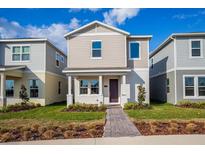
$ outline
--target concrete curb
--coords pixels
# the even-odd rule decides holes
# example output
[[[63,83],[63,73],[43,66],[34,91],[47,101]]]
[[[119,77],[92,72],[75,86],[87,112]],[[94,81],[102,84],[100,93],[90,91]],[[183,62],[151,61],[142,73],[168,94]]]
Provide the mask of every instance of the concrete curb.
[[[116,137],[112,138],[108,137],[102,138],[96,138],[78,139],[69,139],[49,140],[29,141],[17,142],[13,142],[1,143],[1,145],[205,145],[205,135],[163,135],[159,136],[147,136],[127,137]]]

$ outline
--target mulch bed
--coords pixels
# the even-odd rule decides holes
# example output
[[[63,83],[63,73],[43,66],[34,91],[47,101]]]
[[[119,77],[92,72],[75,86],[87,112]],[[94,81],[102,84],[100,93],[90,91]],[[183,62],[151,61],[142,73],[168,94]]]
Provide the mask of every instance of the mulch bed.
[[[182,121],[172,120],[170,121],[134,121],[135,126],[136,126],[141,133],[141,134],[146,136],[151,135],[169,135],[186,134],[205,134],[205,121]]]
[[[70,124],[65,126],[67,127],[55,126],[46,126],[48,127],[37,125],[39,124],[35,124],[29,127],[16,127],[18,128],[10,129],[0,128],[0,142],[4,142],[21,141],[43,140],[56,139],[62,139],[81,138],[95,138],[102,137],[103,133],[104,124],[100,123],[96,123],[98,124],[87,125],[83,124],[82,125],[76,124]]]

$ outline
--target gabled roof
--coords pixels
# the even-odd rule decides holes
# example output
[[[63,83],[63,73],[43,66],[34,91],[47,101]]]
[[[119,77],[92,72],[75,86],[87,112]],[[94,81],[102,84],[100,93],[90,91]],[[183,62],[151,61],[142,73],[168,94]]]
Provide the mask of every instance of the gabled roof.
[[[113,26],[111,26],[109,25],[96,20],[94,21],[89,23],[83,26],[68,33],[64,35],[65,38],[83,29],[96,24],[100,25],[104,27],[106,27],[113,30],[126,35],[129,35],[130,33],[120,29]]]
[[[157,53],[164,47],[174,39],[172,38],[181,37],[192,37],[201,36],[205,36],[205,32],[193,32],[191,33],[173,33],[164,41],[152,52],[150,54],[149,58],[153,57],[156,53]]]
[[[49,44],[62,54],[66,57],[68,56],[60,49],[54,45],[55,44],[51,42],[53,41],[51,41],[47,38],[0,38],[0,43],[3,42],[1,43],[8,42],[45,42]]]

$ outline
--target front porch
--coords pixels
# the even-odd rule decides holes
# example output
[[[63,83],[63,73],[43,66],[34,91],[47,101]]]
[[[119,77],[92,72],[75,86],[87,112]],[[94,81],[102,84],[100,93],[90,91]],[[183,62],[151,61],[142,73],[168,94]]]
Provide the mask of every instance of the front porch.
[[[6,106],[7,104],[7,102],[16,102],[18,101],[18,97],[14,97],[19,94],[15,91],[14,90],[14,81],[17,81],[23,77],[23,74],[22,69],[26,67],[24,66],[0,66],[0,107]]]
[[[110,105],[117,104],[122,106],[127,102],[130,97],[130,84],[127,84],[126,79],[126,74],[132,70],[125,68],[123,69],[115,69],[93,70],[87,70],[83,73],[82,70],[75,71],[71,71],[67,74],[68,78],[68,86],[67,105],[69,105],[75,103],[80,103],[99,104],[103,104]]]

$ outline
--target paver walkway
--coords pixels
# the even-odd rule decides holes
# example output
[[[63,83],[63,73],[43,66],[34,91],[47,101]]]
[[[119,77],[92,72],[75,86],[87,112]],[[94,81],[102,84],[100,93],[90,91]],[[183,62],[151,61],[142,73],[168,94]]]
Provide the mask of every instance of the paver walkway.
[[[109,107],[106,112],[107,112],[106,117],[106,122],[104,130],[104,137],[118,137],[133,136],[137,136],[141,135],[140,133],[133,123],[129,120],[127,116],[123,111],[121,107],[112,106],[114,107]]]

